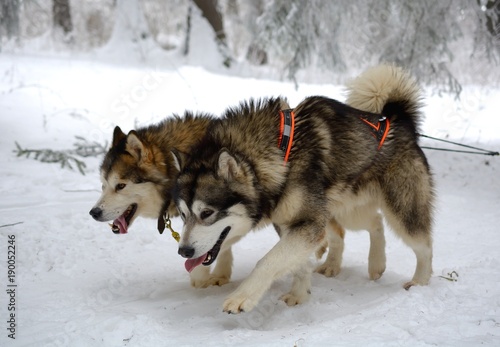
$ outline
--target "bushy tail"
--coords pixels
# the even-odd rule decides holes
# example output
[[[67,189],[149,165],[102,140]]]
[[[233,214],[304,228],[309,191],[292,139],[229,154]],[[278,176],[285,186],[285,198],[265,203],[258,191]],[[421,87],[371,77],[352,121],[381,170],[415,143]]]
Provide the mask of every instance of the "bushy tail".
[[[383,64],[368,69],[359,76],[347,84],[347,90],[348,94],[346,103],[352,107],[365,111],[375,113],[380,113],[389,117],[395,115],[409,118],[417,132],[420,123],[421,91],[415,79],[410,74],[399,67]]]

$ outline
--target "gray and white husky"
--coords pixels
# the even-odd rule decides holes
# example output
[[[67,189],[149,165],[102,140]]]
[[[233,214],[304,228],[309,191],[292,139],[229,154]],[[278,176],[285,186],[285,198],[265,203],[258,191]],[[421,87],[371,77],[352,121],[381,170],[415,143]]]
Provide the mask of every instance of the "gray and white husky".
[[[232,256],[227,251],[231,244],[262,223],[273,223],[280,235],[280,240],[257,264],[254,270],[224,302],[223,311],[233,313],[252,310],[275,280],[289,272],[294,276],[292,289],[281,298],[289,305],[301,304],[309,297],[311,272],[308,265],[310,256],[328,240],[330,253],[319,271],[325,273],[334,273],[341,267],[338,258],[343,248],[343,239],[333,228],[338,225],[352,230],[364,229],[370,232],[369,272],[371,278],[379,278],[385,269],[385,243],[380,210],[390,226],[415,253],[418,262],[412,280],[404,284],[404,288],[428,284],[432,271],[432,237],[431,232],[434,195],[432,179],[427,161],[418,143],[417,129],[420,119],[420,91],[414,79],[399,67],[383,65],[367,71],[351,83],[347,102],[350,106],[328,98],[318,96],[306,98],[295,109],[283,111],[286,101],[281,98],[270,98],[242,103],[237,107],[228,109],[222,117],[211,124],[205,136],[188,157],[176,152],[176,164],[180,172],[173,191],[174,200],[185,223],[178,252],[187,259],[186,268],[189,272],[200,265],[209,265],[221,254],[230,271]],[[219,275],[223,275],[224,269],[221,265]]]

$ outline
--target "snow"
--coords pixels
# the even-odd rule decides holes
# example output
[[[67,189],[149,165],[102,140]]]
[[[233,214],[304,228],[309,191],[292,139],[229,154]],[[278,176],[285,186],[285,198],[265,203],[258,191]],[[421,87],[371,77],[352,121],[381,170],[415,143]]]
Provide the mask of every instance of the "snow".
[[[71,149],[75,135],[100,142],[110,141],[113,127],[119,124],[124,131],[154,122],[187,109],[219,113],[226,107],[249,97],[285,95],[293,106],[309,95],[320,94],[344,100],[342,86],[301,84],[298,90],[290,83],[230,76],[208,71],[195,65],[110,64],[93,60],[89,57],[43,57],[30,54],[4,55],[0,55],[0,174],[0,225],[23,223],[0,228],[0,322],[0,345],[39,346],[229,346],[401,346],[467,346],[500,345],[500,261],[498,250],[500,243],[500,159],[425,150],[434,173],[438,195],[434,236],[434,273],[429,286],[403,290],[402,284],[412,277],[415,265],[414,253],[387,229],[387,269],[380,281],[370,281],[367,274],[368,234],[347,232],[342,273],[336,278],[326,278],[314,273],[311,301],[296,307],[288,307],[277,298],[289,289],[291,278],[286,277],[276,282],[252,312],[236,315],[222,314],[222,301],[250,272],[257,262],[278,240],[271,228],[252,233],[236,245],[232,281],[225,286],[202,289],[192,289],[175,241],[166,233],[158,235],[155,220],[137,219],[126,235],[114,235],[105,223],[97,223],[87,214],[100,194],[99,159],[87,159],[86,175],[29,159],[14,156],[15,141],[26,148]],[[449,96],[426,95],[424,133],[496,150],[500,149],[499,90],[478,86],[466,86],[460,102]],[[8,339],[7,251],[8,235],[15,235],[16,255],[16,340]],[[454,271],[459,275],[456,283],[440,278]],[[173,219],[173,229],[181,230],[181,220]],[[437,145],[428,139],[425,145]]]

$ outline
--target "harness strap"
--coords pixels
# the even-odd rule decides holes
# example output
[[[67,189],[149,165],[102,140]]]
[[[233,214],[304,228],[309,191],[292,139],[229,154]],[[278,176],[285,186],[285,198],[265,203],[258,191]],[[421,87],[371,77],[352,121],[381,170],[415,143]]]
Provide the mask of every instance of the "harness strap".
[[[284,162],[286,163],[288,160],[290,152],[293,142],[294,131],[295,121],[295,117],[294,113],[292,109],[280,110],[280,133],[278,141],[278,146],[284,153]]]
[[[378,119],[376,125],[369,120],[367,115],[360,116],[360,120],[367,124],[372,132],[372,135],[379,141],[378,150],[380,150],[386,139],[388,133],[390,129],[390,123],[388,119],[384,116]]]

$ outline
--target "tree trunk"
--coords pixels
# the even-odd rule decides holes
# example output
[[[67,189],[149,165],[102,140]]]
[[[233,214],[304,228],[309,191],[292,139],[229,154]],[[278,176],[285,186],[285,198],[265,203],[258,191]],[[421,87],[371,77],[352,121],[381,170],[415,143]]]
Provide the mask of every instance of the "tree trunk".
[[[15,38],[19,38],[19,14],[20,0],[2,0],[0,6],[0,37],[4,31],[8,39]]]
[[[215,32],[217,44],[220,51],[224,59],[223,63],[226,67],[230,66],[232,59],[227,45],[226,36],[223,24],[222,15],[217,8],[218,0],[193,0],[195,4],[199,7],[205,17]]]
[[[500,0],[496,0],[494,1],[488,1],[487,5],[486,6],[488,12],[487,21],[487,27],[489,31],[492,35],[494,37],[498,40],[500,40]]]
[[[73,31],[73,26],[71,17],[69,0],[53,0],[52,5],[53,21],[54,27],[62,29],[64,34],[68,34]]]
[[[188,7],[188,12],[186,20],[186,31],[185,40],[184,44],[183,55],[187,56],[189,52],[189,45],[191,33],[191,29],[192,11],[192,6],[190,3]]]

